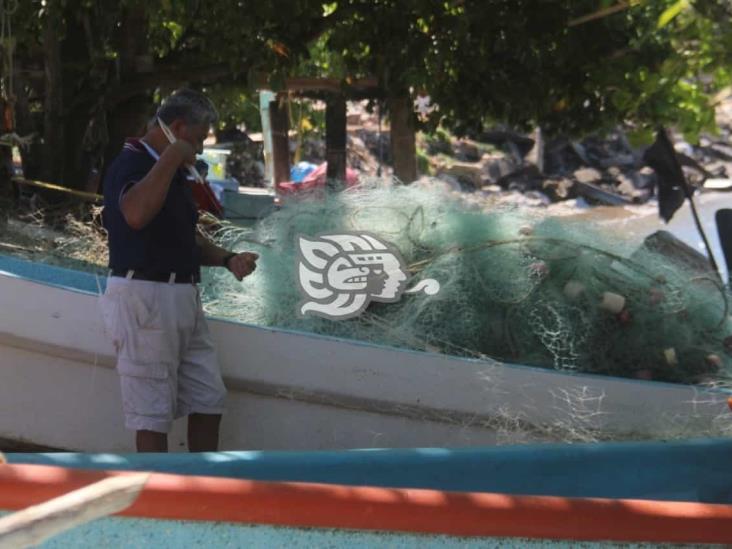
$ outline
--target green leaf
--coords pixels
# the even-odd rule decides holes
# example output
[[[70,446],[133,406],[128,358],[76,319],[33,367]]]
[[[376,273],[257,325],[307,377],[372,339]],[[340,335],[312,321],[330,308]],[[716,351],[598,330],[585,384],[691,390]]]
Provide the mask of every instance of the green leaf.
[[[627,137],[632,147],[638,148],[649,145],[653,142],[655,138],[655,134],[653,129],[649,128],[641,128],[628,133]]]
[[[171,42],[174,43],[179,39],[182,34],[183,28],[178,22],[174,21],[165,21],[162,26],[167,29],[170,33],[171,37]]]
[[[657,25],[659,29],[664,27],[683,11],[690,7],[688,0],[678,0],[664,11],[659,18]]]

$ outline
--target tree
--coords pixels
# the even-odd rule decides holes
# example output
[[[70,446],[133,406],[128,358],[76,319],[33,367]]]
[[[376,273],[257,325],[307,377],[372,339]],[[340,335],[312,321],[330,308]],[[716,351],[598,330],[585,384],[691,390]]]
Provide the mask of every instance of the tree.
[[[276,36],[283,31],[271,5],[237,6],[225,0],[145,2],[141,0],[110,2],[103,0],[60,0],[56,2],[32,1],[21,3],[14,26],[24,30],[18,37],[16,60],[18,112],[25,134],[35,131],[43,136],[43,144],[26,153],[24,160],[27,175],[78,188],[87,187],[90,173],[119,151],[124,136],[139,134],[152,113],[154,92],[166,92],[183,85],[201,86],[217,82],[245,87],[250,73],[260,66],[276,66],[281,55],[276,52]],[[285,10],[284,24],[298,15],[297,10]]]
[[[15,71],[18,128],[22,133],[38,132],[45,139],[23,156],[28,175],[76,187],[87,186],[89,173],[118,151],[123,137],[139,131],[152,113],[155,96],[183,85],[202,87],[228,99],[223,122],[231,124],[241,98],[251,97],[253,87],[266,83],[277,90],[288,75],[333,76],[347,82],[364,75],[378,78],[381,99],[392,105],[402,105],[419,90],[428,93],[440,107],[431,124],[442,123],[463,134],[488,123],[503,122],[523,129],[539,125],[548,133],[598,131],[630,120],[642,135],[655,124],[675,122],[691,136],[714,123],[710,96],[731,80],[728,65],[732,34],[723,16],[729,9],[723,0],[633,0],[619,7],[608,0],[376,0],[233,2],[226,0],[123,0],[114,3],[103,0],[21,1],[13,27],[18,30]],[[610,15],[586,18],[599,10]]]
[[[692,4],[675,0],[629,2],[625,10],[609,10],[605,17],[579,19],[612,3],[592,0],[565,0],[538,2],[529,0],[501,1],[464,0],[440,1],[352,0],[338,3],[337,8],[353,12],[330,31],[329,50],[343,52],[344,65],[351,73],[368,72],[378,76],[387,90],[426,90],[440,107],[440,120],[460,133],[480,126],[485,122],[501,122],[528,129],[539,124],[547,133],[580,133],[601,130],[629,120],[637,123],[642,130],[659,123],[681,122],[682,128],[692,136],[713,123],[713,112],[707,99],[727,75],[731,38],[729,17],[719,17],[730,8],[721,0],[701,0]],[[686,8],[680,16],[672,17],[680,3]],[[714,84],[704,79],[717,74]]]

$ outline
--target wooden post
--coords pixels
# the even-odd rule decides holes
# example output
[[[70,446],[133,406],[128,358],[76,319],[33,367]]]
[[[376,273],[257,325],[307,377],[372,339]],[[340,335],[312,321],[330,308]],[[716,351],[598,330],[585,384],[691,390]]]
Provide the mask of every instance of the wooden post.
[[[289,139],[288,135],[289,129],[289,116],[287,106],[276,100],[270,103],[270,120],[272,136],[272,154],[273,176],[274,184],[290,180],[290,164]]]
[[[536,166],[537,169],[540,174],[544,174],[544,149],[545,151],[543,135],[541,127],[536,127],[531,137],[534,141],[534,145],[527,155],[526,160],[530,163]]]
[[[413,106],[408,94],[389,98],[389,106],[391,129],[391,146],[394,169],[394,175],[404,183],[411,183],[417,179],[416,141]]]
[[[262,128],[262,136],[265,171],[265,181],[270,187],[274,187],[274,172],[272,162],[272,136],[270,120],[270,106],[275,98],[275,94],[267,90],[260,90],[260,112]]]
[[[327,186],[329,190],[340,190],[345,187],[346,175],[346,145],[347,141],[346,124],[346,102],[343,95],[334,95],[327,101],[326,112],[326,150],[327,172]]]

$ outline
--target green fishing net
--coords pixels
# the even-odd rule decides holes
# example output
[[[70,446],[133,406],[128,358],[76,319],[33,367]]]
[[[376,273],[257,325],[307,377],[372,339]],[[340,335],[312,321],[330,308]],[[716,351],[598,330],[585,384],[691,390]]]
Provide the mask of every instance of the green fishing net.
[[[435,181],[402,186],[373,183],[338,193],[290,199],[281,209],[249,229],[226,225],[215,233],[215,238],[227,248],[257,252],[260,256],[257,272],[240,283],[220,269],[207,272],[202,289],[207,313],[247,323],[303,331],[400,347],[467,357],[488,357],[506,362],[556,369],[672,382],[727,385],[732,368],[725,344],[732,333],[727,292],[715,274],[699,272],[665,254],[613,233],[604,233],[586,222],[547,217],[536,210],[492,206],[477,195],[453,193]],[[360,316],[345,321],[297,315],[302,298],[297,281],[297,236],[344,232],[369,232],[396,246],[409,267],[410,286],[423,279],[436,279],[441,287],[437,295],[404,294],[398,303],[371,303]]]

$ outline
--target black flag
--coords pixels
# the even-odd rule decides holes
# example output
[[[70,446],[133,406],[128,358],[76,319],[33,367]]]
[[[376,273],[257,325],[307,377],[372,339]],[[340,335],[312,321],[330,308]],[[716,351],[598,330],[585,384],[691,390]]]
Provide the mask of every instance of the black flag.
[[[656,172],[658,193],[659,214],[667,224],[683,203],[685,198],[690,196],[687,183],[674,149],[665,130],[662,128],[658,130],[655,142],[644,152],[644,161]]]
[[[705,245],[710,263],[714,271],[719,272],[711,247],[705,234],[697,211],[692,198],[692,192],[687,182],[674,148],[670,141],[666,132],[663,128],[659,128],[654,144],[645,151],[644,160],[657,173],[657,180],[659,211],[660,216],[668,223],[687,197],[696,227]]]

